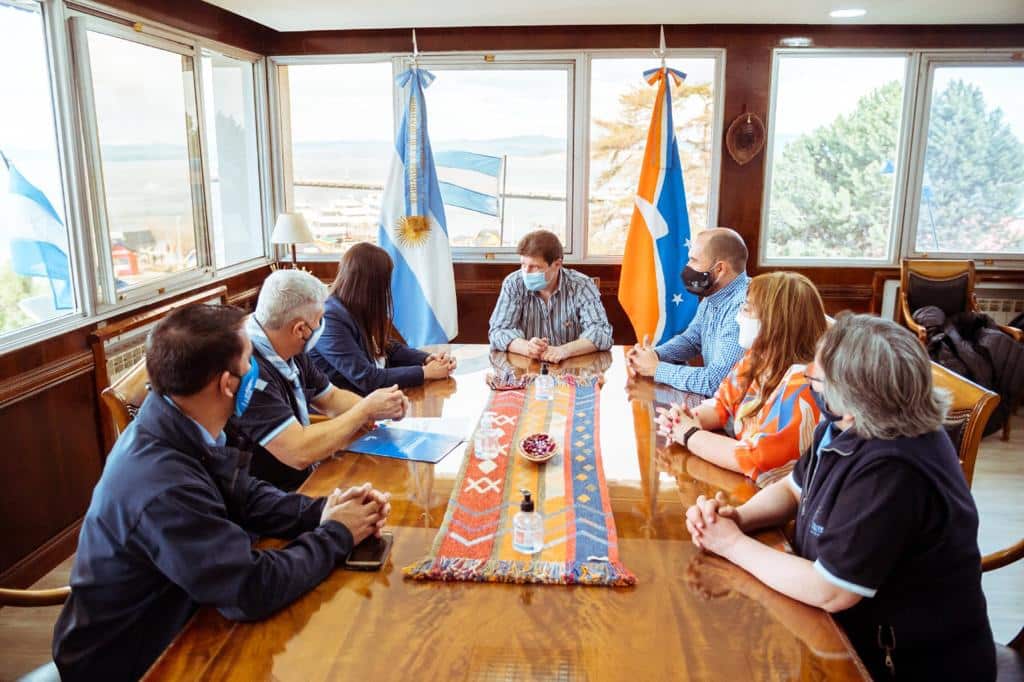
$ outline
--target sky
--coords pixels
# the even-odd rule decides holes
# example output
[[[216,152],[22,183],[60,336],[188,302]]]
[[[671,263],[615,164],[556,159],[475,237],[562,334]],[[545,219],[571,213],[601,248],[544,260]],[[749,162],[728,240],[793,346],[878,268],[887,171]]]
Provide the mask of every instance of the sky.
[[[905,83],[907,58],[903,56],[839,56],[822,59],[819,53],[808,53],[816,56],[784,56],[779,65],[775,133],[788,139],[829,124],[839,115],[853,112],[860,97],[894,79]],[[968,69],[942,67],[937,69],[933,90],[940,93],[953,78],[965,77],[983,89],[986,105],[991,110],[997,106],[1002,108],[1004,116],[1019,139],[1024,139],[1024,68]]]

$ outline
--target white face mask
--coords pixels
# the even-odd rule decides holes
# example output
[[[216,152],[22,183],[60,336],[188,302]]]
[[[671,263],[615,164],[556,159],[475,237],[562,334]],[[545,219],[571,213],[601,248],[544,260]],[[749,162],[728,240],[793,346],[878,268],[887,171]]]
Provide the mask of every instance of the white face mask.
[[[736,316],[736,321],[739,327],[738,344],[745,349],[750,349],[758,335],[760,330],[760,323],[758,319],[752,318],[741,312]]]

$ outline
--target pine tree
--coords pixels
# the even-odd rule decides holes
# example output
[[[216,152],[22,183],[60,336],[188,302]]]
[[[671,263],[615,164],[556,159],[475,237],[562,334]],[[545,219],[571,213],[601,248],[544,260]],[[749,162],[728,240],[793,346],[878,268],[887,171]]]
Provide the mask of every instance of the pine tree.
[[[772,170],[769,252],[773,257],[798,256],[831,257],[884,257],[888,245],[895,177],[892,167],[896,159],[903,90],[895,80],[863,96],[850,114],[838,116],[831,124],[797,138],[785,147]],[[1024,226],[1009,229],[1015,214],[1019,217],[1024,195],[1024,146],[1015,136],[998,108],[988,111],[980,88],[957,80],[935,97],[931,110],[917,241],[919,250],[980,251],[1024,250]]]
[[[607,160],[608,166],[591,184],[589,231],[592,252],[602,254],[622,254],[629,226],[657,88],[641,83],[619,96],[620,110],[615,121],[596,120],[595,125],[603,131],[591,141],[591,158]],[[708,188],[710,181],[713,123],[713,97],[710,83],[690,85],[685,82],[680,86],[672,85],[673,115],[684,179],[691,230],[706,228]]]

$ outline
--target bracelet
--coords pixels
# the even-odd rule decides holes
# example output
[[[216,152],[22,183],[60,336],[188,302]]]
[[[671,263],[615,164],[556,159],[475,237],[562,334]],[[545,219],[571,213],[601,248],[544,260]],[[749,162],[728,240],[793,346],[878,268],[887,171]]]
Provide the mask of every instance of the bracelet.
[[[698,426],[693,426],[685,432],[683,437],[682,442],[683,447],[688,449],[688,442],[691,437],[697,432],[702,429]]]

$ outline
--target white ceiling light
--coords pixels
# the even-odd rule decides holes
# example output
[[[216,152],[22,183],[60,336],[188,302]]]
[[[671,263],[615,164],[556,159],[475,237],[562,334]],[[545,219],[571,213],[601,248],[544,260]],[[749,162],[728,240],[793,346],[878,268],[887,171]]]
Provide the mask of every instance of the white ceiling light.
[[[813,44],[813,40],[808,37],[796,36],[798,37],[788,37],[780,39],[780,44],[786,47],[811,47]]]
[[[863,17],[866,13],[866,10],[862,8],[850,8],[846,9],[838,9],[830,12],[830,17],[840,19]]]

